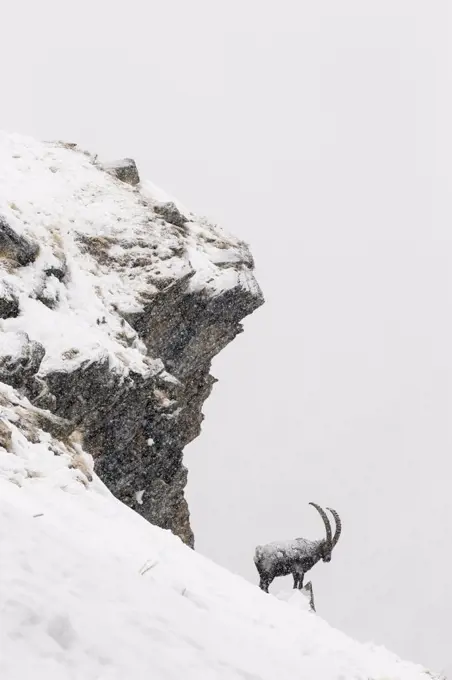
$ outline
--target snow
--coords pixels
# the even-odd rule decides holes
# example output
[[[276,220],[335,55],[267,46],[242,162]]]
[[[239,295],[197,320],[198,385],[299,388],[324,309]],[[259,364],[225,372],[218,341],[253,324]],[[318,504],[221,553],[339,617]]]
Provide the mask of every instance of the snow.
[[[143,503],[143,496],[145,492],[145,490],[140,490],[135,493],[135,497],[136,501],[139,505],[142,505]]]
[[[308,599],[300,590],[296,589],[290,590],[282,590],[275,594],[276,598],[284,602],[288,603],[292,606],[306,612],[310,612],[310,608]]]
[[[17,356],[21,353],[22,349],[26,343],[26,337],[24,333],[6,332],[2,333],[1,340],[1,352],[3,356],[8,356],[12,357]]]
[[[284,564],[288,574],[292,572],[292,566],[296,561],[302,566],[305,561],[315,560],[316,557],[321,555],[321,551],[322,541],[312,541],[302,538],[277,541],[256,547],[255,562],[258,561],[262,569],[266,573],[270,573],[272,569],[277,563],[281,568]]]
[[[144,182],[141,182],[141,187],[143,195],[158,203],[173,203],[177,208],[185,217],[190,218],[194,217],[193,213],[177,199],[161,188],[159,187],[149,180],[145,180]]]
[[[431,677],[419,667],[402,661],[384,649],[355,642],[307,610],[304,595],[294,592],[275,598],[191,550],[169,532],[153,526],[114,498],[92,472],[92,461],[77,444],[55,451],[55,441],[42,431],[32,444],[21,431],[21,421],[38,412],[9,388],[0,389],[1,421],[12,432],[12,443],[8,451],[0,446],[0,677],[5,680],[103,680],[145,679],[186,680],[296,680],[345,680],[419,680]],[[234,541],[232,534],[223,540]]]
[[[384,649],[355,642],[309,611],[309,602],[301,591],[270,596],[186,547],[176,536],[155,527],[115,499],[95,475],[91,458],[81,449],[82,433],[73,432],[62,442],[43,429],[55,417],[34,407],[11,388],[0,385],[0,680],[95,680],[156,679],[335,680],[425,680],[430,676],[420,667],[402,661]],[[189,276],[188,291],[200,291],[213,297],[238,286],[253,295],[261,296],[252,272],[253,262],[246,245],[192,212],[149,182],[131,188],[102,170],[91,155],[58,143],[40,143],[24,137],[0,133],[0,214],[17,233],[40,244],[39,257],[27,266],[18,267],[1,261],[1,294],[19,299],[20,315],[0,321],[1,354],[17,356],[26,341],[25,333],[46,347],[40,373],[74,369],[83,362],[108,361],[112,372],[159,372],[169,381],[178,382],[166,372],[160,359],[151,356],[123,316],[143,310],[146,297],[160,290],[159,285]],[[155,207],[172,201],[187,220],[182,227],[166,222]],[[136,503],[142,504],[144,489],[136,489]],[[233,544],[233,532],[223,538]]]
[[[43,374],[56,370],[71,370],[86,360],[108,360],[113,370],[126,374],[132,371],[144,373],[155,369],[154,361],[124,318],[125,314],[143,311],[144,300],[159,290],[159,281],[167,284],[187,275],[192,275],[189,290],[202,290],[208,295],[215,296],[235,286],[243,287],[259,297],[260,292],[251,270],[252,260],[246,245],[204,219],[197,217],[148,181],[132,187],[106,173],[91,155],[78,149],[68,148],[62,143],[41,143],[32,139],[0,132],[0,213],[17,233],[38,243],[41,250],[36,261],[28,266],[13,269],[0,265],[2,290],[19,298],[20,316],[0,321],[0,330],[24,332],[44,345],[46,352],[41,368]],[[153,208],[172,200],[188,220],[183,230],[165,221]],[[45,272],[66,266],[67,275],[58,278]]]

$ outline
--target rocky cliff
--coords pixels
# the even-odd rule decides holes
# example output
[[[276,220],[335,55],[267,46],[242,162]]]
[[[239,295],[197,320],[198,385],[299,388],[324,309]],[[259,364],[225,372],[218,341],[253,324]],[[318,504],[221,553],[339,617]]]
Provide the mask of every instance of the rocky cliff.
[[[16,389],[15,398],[25,400],[40,428],[58,441],[72,451],[81,442],[94,459],[95,471],[118,498],[159,527],[168,528],[190,545],[194,543],[184,491],[188,475],[183,463],[183,448],[200,433],[203,403],[210,393],[215,380],[210,374],[211,359],[242,330],[240,321],[263,303],[263,297],[253,274],[253,260],[245,244],[204,219],[200,219],[148,182],[142,182],[132,160],[106,164],[72,144],[41,142],[0,133],[0,381]]]

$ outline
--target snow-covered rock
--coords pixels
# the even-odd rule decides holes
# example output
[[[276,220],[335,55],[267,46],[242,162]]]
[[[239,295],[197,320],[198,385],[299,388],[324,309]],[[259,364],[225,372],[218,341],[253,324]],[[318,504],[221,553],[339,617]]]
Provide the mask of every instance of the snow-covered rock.
[[[0,679],[5,680],[144,680],[237,680],[431,680],[434,676],[418,666],[403,662],[384,648],[360,644],[337,631],[308,610],[306,598],[297,591],[277,599],[197,554],[171,533],[154,526],[113,497],[93,471],[92,458],[82,450],[76,431],[65,430],[67,422],[35,407],[8,386],[0,387],[0,594]]]
[[[82,435],[87,450],[94,456],[96,471],[116,496],[158,525],[172,530],[190,544],[194,542],[183,492],[187,480],[181,457],[184,446],[200,433],[202,405],[214,383],[210,370],[211,359],[241,331],[240,320],[264,302],[253,274],[253,260],[246,245],[206,220],[199,218],[149,182],[142,182],[132,160],[103,164],[74,144],[37,142],[27,138],[0,133],[0,380],[16,388],[34,404],[70,421]]]

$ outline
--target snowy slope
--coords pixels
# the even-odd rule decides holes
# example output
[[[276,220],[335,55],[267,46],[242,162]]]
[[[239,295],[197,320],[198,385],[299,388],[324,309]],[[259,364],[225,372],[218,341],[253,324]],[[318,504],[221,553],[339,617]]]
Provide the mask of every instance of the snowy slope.
[[[150,680],[212,680],[217,679],[270,680],[347,680],[419,680],[431,677],[419,667],[403,662],[384,649],[356,643],[305,609],[302,595],[296,594],[284,603],[195,553],[169,532],[156,528],[114,498],[92,472],[90,459],[75,440],[59,444],[53,437],[39,428],[41,413],[8,387],[0,388],[0,679],[5,680]],[[223,540],[234,541],[232,533]]]

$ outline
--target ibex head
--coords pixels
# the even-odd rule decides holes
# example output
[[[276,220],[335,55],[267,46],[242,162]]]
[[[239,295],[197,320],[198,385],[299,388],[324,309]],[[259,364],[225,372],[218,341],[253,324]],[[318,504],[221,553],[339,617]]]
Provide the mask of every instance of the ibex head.
[[[332,551],[339,539],[341,532],[342,526],[340,518],[337,512],[331,508],[326,508],[333,516],[335,520],[335,535],[332,537],[331,525],[328,517],[324,510],[318,504],[311,502],[309,504],[315,507],[321,516],[325,526],[326,532],[326,538],[321,541],[319,545],[320,557],[324,562],[330,562]]]

